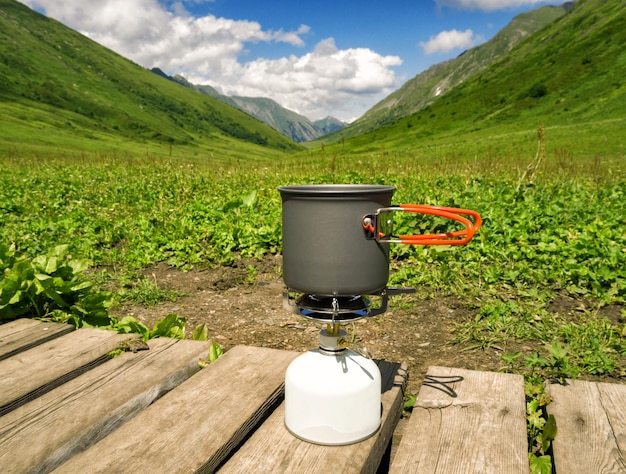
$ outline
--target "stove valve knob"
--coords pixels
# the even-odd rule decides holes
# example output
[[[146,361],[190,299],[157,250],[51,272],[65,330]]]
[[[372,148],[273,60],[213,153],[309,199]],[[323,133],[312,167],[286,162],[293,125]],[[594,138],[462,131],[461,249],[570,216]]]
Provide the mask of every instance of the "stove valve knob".
[[[347,341],[343,336],[337,339],[337,344],[339,347],[348,348],[356,352],[360,355],[368,359],[372,359],[372,355],[366,347],[358,344]]]

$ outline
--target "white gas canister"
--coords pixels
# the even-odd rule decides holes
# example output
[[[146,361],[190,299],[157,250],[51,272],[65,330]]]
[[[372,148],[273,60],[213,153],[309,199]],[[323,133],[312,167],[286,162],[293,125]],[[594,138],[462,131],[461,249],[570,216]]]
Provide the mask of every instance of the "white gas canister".
[[[381,374],[375,362],[349,349],[337,350],[334,354],[320,348],[305,353],[294,360],[288,367],[285,378],[285,425],[292,434],[301,439],[312,443],[326,445],[343,445],[359,442],[375,434],[380,427],[381,419]]]

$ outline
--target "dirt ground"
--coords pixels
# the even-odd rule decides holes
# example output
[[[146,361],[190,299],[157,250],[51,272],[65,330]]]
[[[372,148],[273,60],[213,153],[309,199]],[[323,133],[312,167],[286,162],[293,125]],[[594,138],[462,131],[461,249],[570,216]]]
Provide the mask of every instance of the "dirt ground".
[[[116,308],[113,312],[117,317],[132,315],[149,327],[171,312],[187,320],[187,335],[199,324],[206,324],[210,340],[218,342],[225,350],[241,344],[297,351],[303,351],[317,347],[319,340],[318,333],[325,325],[292,313],[283,307],[283,283],[280,278],[281,256],[270,256],[260,261],[243,259],[233,266],[184,272],[161,263],[143,271],[163,290],[175,290],[179,295],[175,301],[168,301],[153,307],[126,305]],[[462,350],[462,346],[451,343],[453,326],[473,318],[478,310],[470,302],[451,297],[424,299],[404,295],[384,314],[345,324],[349,336],[353,334],[360,345],[365,346],[375,359],[407,363],[409,367],[408,393],[416,394],[429,366],[438,365],[478,370],[496,371],[502,368],[501,352],[529,351],[534,348],[522,345],[497,349]],[[568,316],[584,308],[585,302],[565,296],[556,299],[547,309]],[[622,323],[621,306],[603,307],[604,315],[615,323]],[[612,381],[625,383],[624,379],[616,379]],[[252,268],[254,277],[252,283],[250,277]]]

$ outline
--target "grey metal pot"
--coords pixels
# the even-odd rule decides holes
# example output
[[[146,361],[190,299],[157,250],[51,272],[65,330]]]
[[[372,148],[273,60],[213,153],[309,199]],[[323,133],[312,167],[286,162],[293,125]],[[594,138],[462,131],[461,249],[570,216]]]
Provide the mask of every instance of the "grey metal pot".
[[[395,187],[380,185],[327,184],[323,185],[301,185],[280,187],[283,216],[283,278],[286,286],[297,292],[321,296],[346,296],[376,294],[385,289],[389,275],[389,242],[424,245],[462,245],[470,241],[483,222],[475,211],[470,210],[415,204],[402,204],[392,207],[391,202]],[[463,226],[463,230],[456,230],[437,234],[392,236],[392,220],[390,212],[401,211],[438,216],[455,221]]]
[[[283,280],[291,290],[309,294],[339,296],[373,294],[385,288],[389,275],[389,243],[366,238],[362,224],[363,216],[377,213],[378,208],[386,208],[390,206],[395,187],[379,185],[304,185],[280,187],[283,217]]]

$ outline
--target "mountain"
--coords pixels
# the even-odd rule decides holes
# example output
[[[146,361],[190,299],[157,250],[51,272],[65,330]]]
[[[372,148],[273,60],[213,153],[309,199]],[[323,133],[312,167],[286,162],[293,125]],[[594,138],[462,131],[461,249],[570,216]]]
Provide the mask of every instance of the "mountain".
[[[329,134],[342,129],[346,126],[346,123],[339,120],[330,116],[323,119],[312,122],[318,129],[322,131],[323,135]]]
[[[571,2],[559,6],[546,6],[518,15],[489,41],[464,52],[456,58],[434,65],[407,82],[399,89],[378,103],[353,123],[342,133],[343,137],[354,136],[390,123],[414,113],[428,105],[451,89],[505,56],[519,43],[566,13],[573,6]]]
[[[34,11],[14,0],[0,0],[0,148],[20,150],[27,148],[70,150],[149,152],[170,154],[179,150],[203,156],[235,156],[249,158],[267,155],[267,149],[284,152],[298,150],[300,146],[251,116],[216,99],[180,86],[141,67],[57,22]]]
[[[386,152],[414,153],[433,143],[455,143],[453,155],[469,154],[477,159],[488,146],[490,154],[498,155],[498,147],[519,147],[521,137],[536,136],[537,126],[545,125],[553,152],[567,159],[574,154],[599,157],[609,151],[623,156],[623,138],[626,134],[626,2],[603,0],[578,0],[571,10],[521,42],[501,58],[440,96],[423,108],[394,122],[345,140],[340,136],[353,126],[325,138],[325,153],[332,153],[335,149],[353,153],[369,152],[382,149]],[[433,149],[437,155],[442,151]]]
[[[184,86],[222,101],[249,114],[290,138],[296,142],[304,142],[316,139],[326,134],[343,128],[346,124],[334,118],[330,117],[314,122],[303,116],[283,107],[275,101],[269,98],[253,97],[231,96],[222,95],[214,88],[209,85],[200,85],[192,84],[181,75],[168,76],[160,68],[153,68],[152,72],[163,77],[167,78]]]

